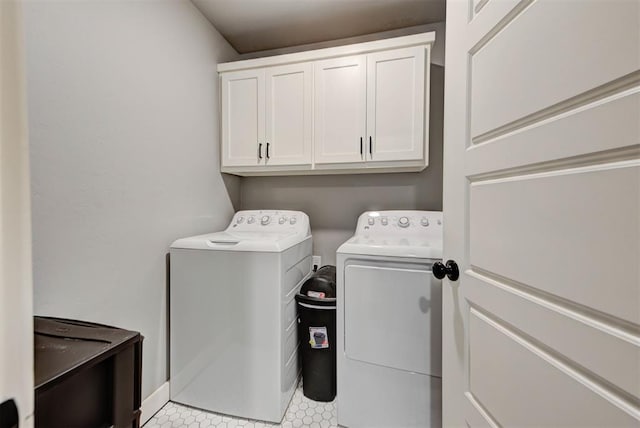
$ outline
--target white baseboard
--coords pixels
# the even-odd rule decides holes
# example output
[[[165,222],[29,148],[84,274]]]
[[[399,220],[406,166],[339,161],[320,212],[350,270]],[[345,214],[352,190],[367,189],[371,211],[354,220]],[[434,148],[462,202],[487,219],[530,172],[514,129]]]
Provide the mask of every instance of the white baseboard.
[[[170,384],[168,380],[141,403],[141,413],[140,426],[144,425],[158,411],[170,400]]]

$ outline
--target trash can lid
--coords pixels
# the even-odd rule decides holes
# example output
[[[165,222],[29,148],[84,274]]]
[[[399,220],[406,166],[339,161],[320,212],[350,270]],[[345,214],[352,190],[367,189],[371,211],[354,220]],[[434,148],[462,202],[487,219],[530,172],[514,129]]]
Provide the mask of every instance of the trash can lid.
[[[300,294],[311,297],[318,298],[336,298],[336,267],[332,265],[325,265],[317,270],[309,279],[307,279],[301,288]]]
[[[298,293],[295,295],[295,299],[298,304],[303,307],[314,309],[327,309],[336,310],[336,298],[320,298],[312,297]]]

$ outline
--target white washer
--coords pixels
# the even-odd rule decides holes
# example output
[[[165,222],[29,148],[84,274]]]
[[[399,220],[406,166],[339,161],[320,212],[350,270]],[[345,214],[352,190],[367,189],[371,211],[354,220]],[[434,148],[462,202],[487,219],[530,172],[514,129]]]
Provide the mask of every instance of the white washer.
[[[355,234],[337,250],[337,338],[337,394],[338,424],[350,428],[391,427],[395,428],[441,426],[441,282],[432,276],[431,266],[442,257],[442,213],[425,211],[382,211],[366,212],[359,217]]]
[[[307,214],[295,211],[238,211],[225,231],[175,240],[170,249],[170,393],[172,401],[220,413],[264,421],[280,422],[295,390],[299,372],[297,350],[298,346],[295,295],[306,278],[310,275],[312,263],[312,240]]]

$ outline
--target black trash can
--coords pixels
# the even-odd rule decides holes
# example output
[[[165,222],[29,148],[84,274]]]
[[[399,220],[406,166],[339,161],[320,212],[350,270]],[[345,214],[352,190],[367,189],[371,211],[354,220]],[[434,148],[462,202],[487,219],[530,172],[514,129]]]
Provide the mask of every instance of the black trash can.
[[[306,397],[316,401],[332,401],[336,394],[336,266],[327,265],[320,268],[304,283],[296,297],[298,313],[298,331],[301,349],[303,392]]]

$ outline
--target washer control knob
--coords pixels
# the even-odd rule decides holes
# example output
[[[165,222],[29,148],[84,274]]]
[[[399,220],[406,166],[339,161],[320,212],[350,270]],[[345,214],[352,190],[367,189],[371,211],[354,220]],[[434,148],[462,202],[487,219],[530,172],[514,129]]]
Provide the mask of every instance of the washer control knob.
[[[398,225],[403,228],[405,228],[409,226],[410,225],[410,221],[408,217],[400,217],[398,221]]]
[[[287,220],[286,217],[280,217],[279,222],[280,225],[284,224],[286,221]]]
[[[382,217],[381,220],[381,224],[384,226],[388,225],[388,221],[387,217]]]
[[[369,217],[368,220],[368,224],[370,225],[374,225],[375,223],[375,219],[373,217]]]
[[[244,219],[244,217],[243,216],[239,216],[238,218],[237,216],[237,222],[238,224],[243,223]]]
[[[251,224],[255,222],[255,218],[252,216],[248,218],[247,221],[248,224]]]
[[[297,220],[296,217],[291,217],[290,220],[290,224],[292,225],[296,224]]]
[[[424,216],[421,220],[421,225],[425,227],[428,226],[429,226],[429,219],[425,217]]]
[[[268,225],[270,223],[271,219],[271,217],[267,215],[266,215],[261,218],[261,224],[264,225]]]

